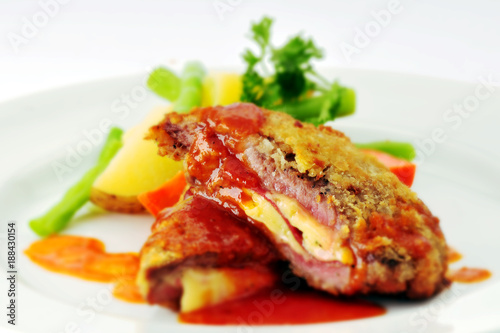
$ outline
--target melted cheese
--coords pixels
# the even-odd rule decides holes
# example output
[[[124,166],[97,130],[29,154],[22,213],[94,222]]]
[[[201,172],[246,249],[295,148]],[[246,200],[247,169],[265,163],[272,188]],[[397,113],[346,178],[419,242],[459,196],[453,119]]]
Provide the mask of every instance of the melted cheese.
[[[180,302],[180,312],[187,312],[225,302],[234,299],[246,296],[263,288],[272,286],[277,279],[277,275],[273,272],[265,269],[257,270],[250,268],[212,268],[208,269],[196,268],[185,269],[182,275],[181,281],[183,292]]]
[[[342,244],[342,240],[334,229],[326,226],[320,223],[310,214],[295,200],[284,195],[273,193],[264,197],[251,190],[243,189],[252,199],[241,203],[241,207],[248,216],[253,219],[264,224],[274,236],[276,241],[288,244],[295,252],[303,255],[307,252],[315,258],[322,261],[338,261],[348,265],[352,264],[354,260],[351,250]],[[294,227],[302,232],[302,244],[299,244],[282,216],[284,216],[290,223]],[[279,211],[275,208],[271,202],[275,204]]]
[[[224,300],[227,300],[235,292],[235,288],[231,281],[224,272],[216,269],[187,269],[183,274],[181,280],[183,291],[180,303],[180,312],[188,312],[211,305],[219,303]]]

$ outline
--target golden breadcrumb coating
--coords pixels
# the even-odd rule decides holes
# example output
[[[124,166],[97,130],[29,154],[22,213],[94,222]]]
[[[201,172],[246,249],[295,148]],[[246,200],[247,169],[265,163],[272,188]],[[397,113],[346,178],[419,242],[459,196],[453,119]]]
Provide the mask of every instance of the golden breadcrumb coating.
[[[249,168],[258,174],[265,190],[283,193],[295,199],[310,211],[322,223],[336,230],[351,248],[357,260],[354,266],[350,268],[350,281],[346,284],[333,283],[308,271],[305,267],[292,263],[295,273],[305,278],[313,286],[336,294],[373,293],[403,293],[413,298],[429,297],[446,285],[445,274],[447,268],[445,240],[439,226],[439,222],[411,189],[405,185],[381,163],[357,149],[343,133],[326,126],[315,127],[298,121],[287,114],[255,108],[261,113],[263,119],[258,130],[238,139],[242,143],[228,148]],[[158,142],[159,154],[182,160],[188,154],[197,132],[212,125],[214,133],[231,137],[234,132],[219,124],[217,119],[206,119],[202,108],[185,115],[169,113],[163,122],[151,129],[150,137]],[[251,108],[247,103],[232,106],[231,112],[238,108]],[[219,107],[222,113],[226,109]]]

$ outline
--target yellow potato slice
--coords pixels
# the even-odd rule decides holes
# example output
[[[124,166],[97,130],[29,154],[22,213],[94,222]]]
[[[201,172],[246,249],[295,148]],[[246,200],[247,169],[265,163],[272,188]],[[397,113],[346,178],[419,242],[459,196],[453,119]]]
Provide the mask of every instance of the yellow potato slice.
[[[211,72],[205,79],[203,85],[203,91],[202,106],[228,105],[240,101],[240,97],[242,92],[242,88],[241,75],[236,73],[226,72]]]
[[[138,194],[155,189],[174,176],[182,167],[182,162],[176,161],[166,157],[162,157],[157,154],[157,147],[154,141],[143,140],[149,128],[162,120],[165,113],[169,112],[171,108],[160,107],[154,109],[141,123],[127,131],[123,137],[124,144],[105,170],[96,180],[91,191],[90,200],[95,204],[107,210],[125,213],[136,213],[144,210],[142,206],[137,199]]]

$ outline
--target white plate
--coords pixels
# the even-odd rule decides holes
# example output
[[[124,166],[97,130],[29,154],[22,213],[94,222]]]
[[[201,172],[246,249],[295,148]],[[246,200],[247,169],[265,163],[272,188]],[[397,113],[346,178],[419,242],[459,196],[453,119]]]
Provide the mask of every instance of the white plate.
[[[486,99],[479,101],[479,106],[455,129],[452,122],[442,117],[448,109],[474,95],[477,84],[382,72],[339,69],[326,71],[357,90],[358,98],[357,115],[334,122],[333,126],[344,131],[356,141],[387,139],[411,141],[419,147],[419,163],[414,189],[440,220],[448,242],[464,255],[464,259],[453,265],[457,267],[465,265],[486,268],[493,272],[493,277],[485,282],[471,285],[457,284],[437,297],[423,302],[379,300],[389,310],[385,316],[369,319],[307,326],[307,332],[361,332],[365,331],[404,332],[451,332],[500,331],[500,278],[499,243],[500,187],[498,146],[500,142],[499,87]],[[168,331],[254,332],[303,331],[305,327],[205,327],[178,324],[174,313],[159,307],[129,304],[109,298],[109,285],[89,282],[45,271],[30,262],[21,252],[37,237],[28,229],[27,221],[45,211],[92,163],[100,147],[92,146],[91,152],[79,161],[75,160],[69,172],[60,176],[54,170],[54,160],[62,164],[75,150],[84,148],[87,139],[82,131],[93,131],[104,118],[126,128],[139,121],[154,106],[166,103],[150,94],[142,97],[144,75],[133,75],[61,88],[14,100],[0,105],[0,140],[2,147],[0,206],[4,234],[7,221],[16,221],[18,228],[18,320],[16,328],[29,332],[71,332],[74,325],[83,332],[145,332]],[[88,204],[65,232],[96,237],[104,241],[109,251],[138,251],[146,238],[152,221],[152,217],[105,214]],[[439,128],[448,136],[445,142],[431,144],[432,132]],[[128,105],[120,98],[136,94]],[[1,294],[7,290],[6,280],[1,279]],[[2,263],[5,263],[5,250],[2,244]],[[95,309],[89,304],[96,299]],[[1,324],[7,327],[5,316]],[[128,116],[120,118],[127,110]]]

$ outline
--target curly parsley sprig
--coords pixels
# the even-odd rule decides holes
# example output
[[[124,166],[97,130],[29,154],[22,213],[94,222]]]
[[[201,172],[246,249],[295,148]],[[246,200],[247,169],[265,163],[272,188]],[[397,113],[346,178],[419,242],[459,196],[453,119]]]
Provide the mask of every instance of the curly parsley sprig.
[[[311,61],[323,58],[323,51],[316,46],[313,40],[305,38],[299,34],[291,38],[281,47],[272,46],[270,39],[273,20],[267,16],[260,21],[251,25],[251,39],[258,45],[258,54],[247,48],[242,56],[247,65],[247,69],[242,77],[243,89],[241,101],[250,102],[265,108],[285,112],[300,120],[319,125],[336,118],[354,113],[355,107],[355,94],[353,90],[342,86],[337,82],[330,82],[315,71]]]

